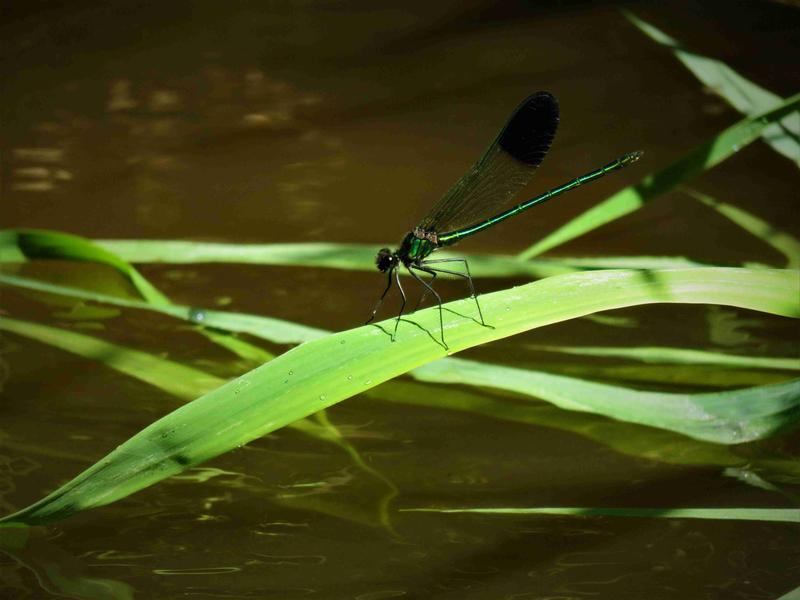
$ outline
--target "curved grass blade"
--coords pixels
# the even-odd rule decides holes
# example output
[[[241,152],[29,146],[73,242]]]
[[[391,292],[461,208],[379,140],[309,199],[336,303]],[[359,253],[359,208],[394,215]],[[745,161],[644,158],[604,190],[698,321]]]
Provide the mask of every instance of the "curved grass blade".
[[[623,10],[623,15],[646,35],[656,42],[672,50],[673,54],[706,86],[715,92],[741,113],[751,116],[776,106],[783,101],[781,97],[763,88],[743,77],[723,62],[691,51],[684,47],[676,40],[654,26],[628,11]],[[800,114],[793,114],[764,129],[760,137],[775,150],[800,166]]]
[[[184,401],[189,401],[223,385],[226,380],[204,372],[163,358],[71,331],[4,317],[0,321],[0,330],[14,333],[89,359],[154,386]],[[391,530],[388,512],[388,505],[391,499],[397,495],[397,487],[381,473],[366,463],[357,450],[338,430],[322,411],[314,415],[316,422],[305,418],[286,425],[316,439],[334,444],[343,450],[350,458],[355,466],[385,487],[385,491],[376,501],[377,522]],[[288,505],[297,505],[290,497],[272,498]],[[368,518],[358,522],[371,522]]]
[[[438,309],[425,309],[403,320],[396,342],[389,341],[395,319],[323,337],[301,345],[163,417],[113,450],[110,454],[54,492],[25,509],[0,519],[0,523],[36,524],[64,518],[79,511],[107,504],[406,372],[447,354],[434,337],[439,320]],[[470,298],[443,305],[451,317],[445,321],[451,353],[528,330],[603,310],[656,302],[725,304],[787,316],[800,317],[800,282],[792,271],[731,269],[688,269],[645,272],[633,271],[607,271],[564,275],[482,296],[483,314],[492,327],[481,327],[469,315],[475,304]]]
[[[800,240],[788,233],[777,228],[756,216],[734,205],[716,200],[710,196],[684,186],[681,191],[721,214],[782,254],[787,258],[786,268],[800,268]]]
[[[520,258],[529,259],[639,209],[644,204],[700,173],[713,167],[758,138],[764,129],[800,108],[800,94],[796,94],[777,107],[759,115],[747,118],[726,129],[659,172],[649,175],[640,183],[624,189],[579,215],[520,254]]]
[[[195,324],[231,332],[246,333],[279,344],[294,344],[318,338],[328,334],[327,331],[272,318],[254,315],[196,308],[171,304],[163,305],[154,305],[141,301],[131,300],[71,287],[52,284],[21,276],[0,274],[0,285],[12,286],[52,294],[64,295],[85,300],[104,303],[125,308],[154,311]]]
[[[374,257],[376,245],[328,243],[247,244],[210,243],[172,240],[83,240],[106,250],[120,259],[132,263],[192,264],[205,263],[228,263],[328,268],[374,272]],[[500,254],[459,254],[458,256],[468,258],[472,276],[487,278],[529,277],[540,278],[579,271],[618,268],[645,269],[684,268],[710,266],[743,266],[702,263],[680,256],[630,256],[562,257],[554,259],[521,260],[517,257]],[[5,251],[0,240],[0,262],[19,262],[24,259],[14,246]],[[446,249],[436,253],[443,258],[457,256]],[[0,239],[15,234],[16,230],[0,231]]]
[[[516,422],[548,426],[575,432],[610,446],[621,452],[641,457],[643,448],[648,459],[685,464],[696,464],[726,466],[731,469],[739,469],[748,462],[758,467],[758,460],[725,454],[728,450],[689,442],[683,438],[676,442],[667,431],[646,430],[646,439],[640,446],[630,444],[643,434],[630,428],[624,434],[618,431],[624,424],[616,422],[591,423],[590,427],[582,428],[582,419],[553,414],[556,410],[541,406],[521,407],[492,399],[483,394],[479,396],[458,391],[433,394],[428,386],[406,382],[391,382],[369,391],[369,396],[382,400],[446,409],[467,411]],[[71,331],[4,317],[0,322],[0,329],[33,339],[98,362],[145,382],[186,401],[222,385],[224,380],[201,371],[152,355]],[[397,488],[384,475],[367,464],[354,447],[321,412],[315,415],[319,423],[304,419],[286,425],[318,439],[334,443],[345,451],[358,468],[385,485],[387,491],[377,499],[378,522],[389,528],[388,504],[397,494]],[[297,498],[270,499],[297,507]],[[604,435],[609,428],[615,433]],[[437,362],[457,360],[445,358]],[[758,477],[755,473],[750,473],[749,478]],[[678,444],[681,451],[675,451]]]
[[[727,467],[722,471],[723,476],[730,477],[747,485],[757,488],[780,494],[790,501],[794,506],[800,506],[800,495],[795,494],[788,490],[783,490],[771,482],[763,478],[748,465],[748,467]]]
[[[788,592],[777,599],[778,600],[800,600],[800,586]]]
[[[753,368],[783,370],[800,370],[800,358],[776,357],[754,357],[699,350],[670,347],[616,347],[532,345],[528,348],[542,351],[584,356],[619,358],[653,364],[663,364],[712,365],[735,368]]]
[[[50,230],[18,229],[0,231],[0,259],[4,262],[22,262],[26,260],[49,259],[88,261],[107,265],[115,269],[128,280],[147,302],[157,306],[169,304],[169,300],[161,293],[132,266],[111,252],[79,236]]]
[[[718,443],[742,442],[741,429],[747,430],[750,440],[764,437],[777,429],[791,426],[791,420],[781,416],[782,391],[779,386],[725,393],[722,398],[731,400],[708,407],[713,394],[663,394],[644,392],[552,374],[450,358],[445,358],[410,372],[417,380],[440,384],[449,383],[504,389],[536,397],[567,409],[587,411],[617,419],[680,432],[695,438]],[[0,329],[16,333],[102,363],[109,367],[146,382],[187,401],[222,385],[225,380],[162,358],[70,331],[4,317],[0,322]],[[318,426],[309,427],[310,423],[297,421],[297,427],[316,437],[325,438]],[[745,411],[752,411],[756,402],[762,408],[756,417],[746,418]],[[706,433],[709,428],[717,430],[713,436]],[[340,440],[342,436],[334,435],[331,440]],[[712,416],[708,409],[717,411]]]
[[[413,508],[399,509],[403,512],[470,513],[475,514],[514,515],[513,516],[542,514],[549,515],[599,516],[647,518],[737,520],[784,522],[795,523],[800,522],[800,509],[792,508],[603,508],[559,507],[539,507],[535,508]]]
[[[719,443],[734,443],[764,437],[777,429],[791,426],[791,420],[781,416],[781,386],[775,386],[725,393],[720,397],[728,401],[709,406],[715,394],[684,394],[644,392],[547,373],[449,358],[445,358],[415,369],[411,374],[418,380],[437,384],[452,383],[509,390],[547,401],[565,409],[586,411],[618,419],[679,432],[701,440]],[[4,317],[0,322],[0,329],[18,334],[101,363],[109,367],[157,387],[170,394],[187,401],[221,386],[226,380],[157,356],[114,344],[76,332]],[[315,424],[297,420],[296,427],[311,435],[341,444],[341,435],[328,436]],[[752,411],[756,404],[762,408],[756,417],[747,418],[746,411]],[[743,428],[749,437],[740,437]],[[327,422],[326,430],[334,426]]]
[[[95,360],[109,367],[162,389],[169,394],[186,401],[191,400],[224,384],[226,380],[193,368],[148,353],[135,350],[107,342],[84,334],[31,322],[4,317],[0,318],[0,330],[14,333],[89,359]]]
[[[283,266],[317,267],[375,272],[374,259],[376,245],[323,243],[267,244],[236,244],[193,242],[170,240],[95,240],[97,244],[134,263],[159,263],[186,264],[223,262]],[[471,274],[476,277],[534,277],[539,278],[583,270],[619,268],[659,269],[725,265],[709,265],[678,256],[605,257],[542,259],[528,261],[512,256],[497,254],[456,254],[441,249],[436,256],[447,257],[462,256],[468,258]]]
[[[156,387],[175,397],[188,402],[225,384],[227,380],[208,373],[164,358],[72,331],[2,316],[0,320],[0,330],[17,334],[103,364],[108,367]],[[342,439],[332,426],[317,425],[306,420],[300,420],[288,425],[316,438],[332,441],[337,441]]]
[[[657,385],[659,390],[665,386],[676,387],[690,387],[692,392],[698,392],[702,389],[729,389],[776,384],[785,382],[791,376],[777,371],[765,371],[739,368],[733,369],[699,365],[612,365],[598,364],[596,360],[576,364],[559,362],[549,362],[544,370],[548,373],[586,380],[605,382],[612,385],[633,384]]]
[[[116,270],[124,276],[142,296],[146,303],[155,307],[172,307],[170,300],[145,278],[131,265],[111,251],[100,247],[93,242],[79,236],[48,230],[19,229],[0,231],[0,262],[22,262],[26,260],[49,259],[87,261],[106,265]],[[258,364],[271,359],[273,355],[266,351],[224,332],[217,332],[203,328],[201,334],[240,357],[253,363]]]
[[[567,410],[585,411],[603,415],[616,419],[672,430],[700,440],[726,444],[742,443],[764,438],[800,425],[800,378],[787,382],[732,391],[692,394],[643,391],[587,381],[558,375],[458,359],[452,359],[446,362],[438,361],[416,368],[415,378],[425,381],[454,383],[497,388],[545,400]]]

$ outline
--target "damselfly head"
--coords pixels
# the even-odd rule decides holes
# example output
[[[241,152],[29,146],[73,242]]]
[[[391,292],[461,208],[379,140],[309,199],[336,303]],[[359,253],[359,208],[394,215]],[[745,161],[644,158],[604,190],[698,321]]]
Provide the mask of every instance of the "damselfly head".
[[[397,265],[398,261],[397,257],[387,248],[383,248],[378,251],[375,262],[379,271],[386,272],[390,269],[394,268]]]

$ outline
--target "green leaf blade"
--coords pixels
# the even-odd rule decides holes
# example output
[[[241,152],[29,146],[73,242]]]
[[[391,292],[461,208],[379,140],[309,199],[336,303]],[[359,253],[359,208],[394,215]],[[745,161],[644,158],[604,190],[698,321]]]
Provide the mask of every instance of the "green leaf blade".
[[[108,456],[49,496],[15,514],[0,519],[0,523],[40,523],[64,517],[78,511],[107,504],[340,401],[447,354],[437,342],[439,315],[435,308],[420,311],[402,321],[396,343],[389,340],[394,319],[309,341],[163,417],[112,451]],[[530,329],[603,310],[654,302],[709,302],[733,305],[788,316],[800,316],[800,284],[794,272],[775,270],[717,269],[689,269],[657,271],[606,271],[570,274],[482,296],[483,313],[491,328],[480,326],[474,319],[472,298],[446,304],[445,334],[451,353]]]

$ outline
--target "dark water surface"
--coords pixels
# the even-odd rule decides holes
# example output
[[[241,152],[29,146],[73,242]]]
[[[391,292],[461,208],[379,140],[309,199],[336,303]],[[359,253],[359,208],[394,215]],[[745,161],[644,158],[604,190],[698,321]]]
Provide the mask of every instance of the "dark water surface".
[[[741,117],[625,20],[613,2],[469,2],[214,2],[9,2],[2,21],[2,158],[1,226],[49,228],[96,238],[175,239],[234,242],[333,242],[395,243],[476,158],[520,99],[539,89],[550,90],[560,98],[562,119],[555,145],[524,197],[538,193],[630,150],[645,149],[642,163],[536,209],[464,244],[469,252],[517,253],[596,201],[672,161]],[[342,450],[287,428],[109,506],[31,532],[22,550],[7,538],[0,545],[0,595],[4,598],[426,598],[463,599],[775,598],[800,585],[800,529],[773,523],[682,520],[444,515],[397,511],[402,508],[433,506],[796,507],[800,471],[777,467],[800,457],[798,434],[728,448],[540,404],[540,425],[515,424],[465,412],[381,402],[366,396],[345,401],[327,412],[371,470],[362,468]],[[37,500],[179,404],[168,394],[102,366],[21,337],[5,334],[0,345],[0,513],[11,512]],[[799,356],[797,327],[787,319],[721,307],[662,305],[617,311],[627,328],[585,319],[555,325],[464,353],[466,357],[656,390],[705,391],[701,366],[689,365],[677,380],[654,380],[624,362],[543,353],[532,345],[674,346],[764,356]],[[258,313],[337,331],[362,323],[384,282],[377,273],[237,265],[142,266],[141,271],[176,303]],[[800,89],[800,11],[788,2],[679,2],[624,5],[697,50],[718,58],[784,98]],[[627,217],[555,250],[551,255],[679,255],[706,262],[782,264],[780,255],[697,201],[675,191]],[[249,367],[176,321],[150,314],[76,311],[74,304],[2,288],[2,309],[8,316],[74,329],[231,378]],[[800,236],[797,168],[759,141],[691,184]],[[71,285],[125,286],[105,269],[90,265],[36,264],[23,272]],[[446,398],[459,394],[523,401],[494,391],[417,384],[416,392]],[[752,468],[783,492],[746,485],[725,467]],[[476,283],[484,293],[523,281],[486,279]],[[462,284],[441,282],[445,297],[463,295]],[[388,502],[390,526],[381,522],[381,507]]]

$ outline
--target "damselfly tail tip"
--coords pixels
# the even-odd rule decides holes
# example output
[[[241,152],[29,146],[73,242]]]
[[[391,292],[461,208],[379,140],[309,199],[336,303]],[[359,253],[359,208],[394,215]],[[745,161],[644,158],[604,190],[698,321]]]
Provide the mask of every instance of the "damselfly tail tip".
[[[639,160],[643,156],[644,152],[640,150],[629,153],[622,157],[621,161],[623,166],[626,166],[635,162]]]

